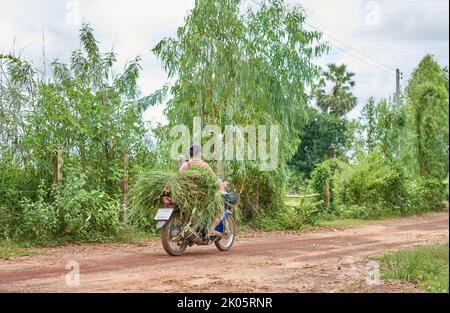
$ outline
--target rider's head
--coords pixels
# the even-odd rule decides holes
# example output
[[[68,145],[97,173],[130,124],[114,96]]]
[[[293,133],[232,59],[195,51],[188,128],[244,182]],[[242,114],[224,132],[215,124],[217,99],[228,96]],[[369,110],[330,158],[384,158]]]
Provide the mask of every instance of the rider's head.
[[[189,153],[191,158],[200,158],[201,154],[201,147],[199,145],[195,145],[195,144],[190,146]]]

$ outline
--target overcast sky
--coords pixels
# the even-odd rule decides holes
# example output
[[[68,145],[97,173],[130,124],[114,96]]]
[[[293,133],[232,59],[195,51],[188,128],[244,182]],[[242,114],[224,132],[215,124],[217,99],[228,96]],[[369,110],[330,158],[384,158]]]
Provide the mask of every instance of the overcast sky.
[[[346,63],[351,71],[356,73],[356,83],[355,93],[360,103],[348,116],[357,117],[362,106],[369,96],[374,96],[378,99],[387,97],[395,91],[395,68],[400,68],[403,74],[402,86],[405,85],[413,69],[427,52],[433,54],[442,66],[448,66],[449,44],[449,0],[383,0],[379,1],[353,0],[328,1],[324,0],[289,0],[290,5],[301,4],[309,15],[307,20],[310,25],[324,31],[326,39],[333,45],[332,51],[316,62],[323,65],[330,63]],[[113,46],[118,55],[120,67],[138,55],[142,57],[141,64],[143,68],[139,84],[144,95],[148,94],[160,88],[167,80],[161,64],[150,51],[161,38],[174,35],[178,26],[182,24],[185,16],[194,5],[195,0],[166,0],[160,1],[138,0],[92,0],[72,1],[50,0],[0,0],[0,54],[14,51],[39,66],[42,64],[42,38],[44,33],[46,58],[50,60],[57,57],[67,62],[72,50],[79,47],[78,32],[82,20],[88,21],[94,29],[95,35],[100,42],[101,49],[108,52]],[[146,111],[146,119],[159,122],[165,122],[162,105]],[[243,7],[256,7],[259,0],[243,0]]]

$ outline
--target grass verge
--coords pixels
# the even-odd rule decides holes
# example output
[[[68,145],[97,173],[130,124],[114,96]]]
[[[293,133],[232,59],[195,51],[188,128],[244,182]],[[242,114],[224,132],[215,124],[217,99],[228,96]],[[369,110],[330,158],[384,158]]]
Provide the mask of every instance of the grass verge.
[[[405,249],[394,252],[388,253],[383,256],[375,258],[381,263],[381,278],[385,280],[400,280],[417,284],[422,288],[428,292],[449,292],[449,246],[448,242],[444,244],[431,244],[413,248]]]
[[[28,256],[35,255],[39,254],[37,250],[28,248],[24,248],[13,244],[4,242],[0,242],[0,260],[4,260],[9,259],[20,256]]]

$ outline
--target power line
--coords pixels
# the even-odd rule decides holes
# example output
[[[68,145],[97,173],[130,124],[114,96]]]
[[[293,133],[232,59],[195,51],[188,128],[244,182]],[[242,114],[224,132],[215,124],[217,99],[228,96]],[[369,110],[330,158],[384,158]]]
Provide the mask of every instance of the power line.
[[[390,70],[394,71],[395,69],[392,67],[365,54],[343,42],[336,38],[332,36],[315,26],[305,21],[304,23],[309,26],[321,32],[330,38],[346,47],[351,50],[353,50],[368,59],[373,61]]]
[[[434,47],[430,46],[432,47],[391,47],[391,50],[431,50],[448,50],[449,48],[449,46],[444,47],[442,46]],[[383,47],[373,47],[375,48],[371,48],[371,50],[387,50]]]
[[[363,82],[359,81],[355,84],[358,85],[390,85],[391,87],[392,83],[393,82]]]
[[[412,16],[433,15],[448,15],[450,11],[437,11],[433,12],[421,12],[401,13],[394,13],[382,14],[378,14],[379,17],[400,16]],[[342,15],[328,15],[324,16],[320,16],[320,18],[338,18],[342,19],[343,18],[347,19],[356,18],[364,18],[367,16],[365,15],[350,15],[346,16]]]
[[[394,73],[390,72],[395,70],[390,66],[383,63],[359,51],[328,34],[317,27],[305,21],[304,23],[322,33],[333,40],[341,44],[345,47],[347,47],[347,50],[334,44],[330,42],[331,45],[336,48],[360,60],[365,63],[370,65],[380,70],[390,74],[392,75]],[[356,54],[349,52],[352,50],[359,54],[367,59],[371,60],[373,62],[380,64],[381,66],[369,62]],[[262,5],[255,0],[251,0],[252,2],[260,7]]]
[[[383,5],[388,5],[403,4],[407,5],[408,4],[425,3],[442,2],[449,2],[446,0],[431,0],[427,1],[423,0],[405,1],[392,1],[388,0],[386,1],[376,1],[379,3]]]
[[[416,41],[439,40],[449,40],[449,38],[447,37],[432,37],[412,38],[404,38],[400,37],[398,38],[388,38],[372,39],[354,40],[350,40],[348,41],[355,42],[368,42],[387,41]]]
[[[390,75],[393,75],[393,73],[387,70],[380,66],[376,65],[372,63],[366,62],[368,61],[364,59],[357,55],[352,53],[348,50],[346,50],[338,46],[337,46],[330,42],[330,46],[331,45],[336,48],[343,52],[348,54],[367,64],[372,66],[373,67]]]

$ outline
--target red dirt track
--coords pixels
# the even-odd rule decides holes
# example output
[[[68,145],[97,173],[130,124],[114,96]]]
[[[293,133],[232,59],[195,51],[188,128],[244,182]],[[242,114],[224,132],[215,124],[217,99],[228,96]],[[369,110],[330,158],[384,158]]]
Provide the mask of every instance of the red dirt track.
[[[329,229],[319,229],[301,233],[287,232],[264,233],[256,232],[238,236],[232,251],[220,252],[213,245],[188,248],[183,256],[171,257],[166,254],[158,240],[150,240],[136,244],[118,244],[74,245],[52,248],[40,249],[45,254],[38,256],[20,257],[10,260],[0,261],[0,292],[188,292],[327,292],[368,291],[387,292],[420,291],[416,286],[394,282],[369,285],[366,281],[368,258],[391,250],[433,242],[447,242],[449,237],[449,215],[448,211],[420,216],[380,221],[367,225],[349,228]],[[73,260],[79,264],[80,275],[79,285],[72,286],[66,282],[70,269],[66,269],[66,263]]]

